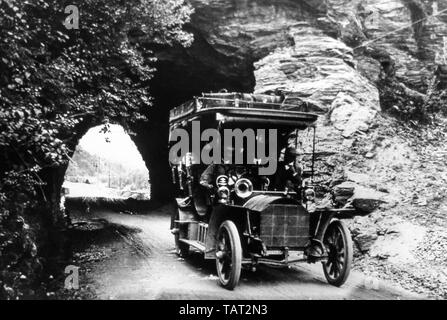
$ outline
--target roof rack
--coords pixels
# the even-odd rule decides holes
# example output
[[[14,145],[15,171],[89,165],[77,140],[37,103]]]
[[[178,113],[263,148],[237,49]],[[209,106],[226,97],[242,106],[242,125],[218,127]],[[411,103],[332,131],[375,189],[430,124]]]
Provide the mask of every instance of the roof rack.
[[[309,113],[310,116],[311,107],[306,101],[299,104],[288,104],[281,101],[285,101],[278,96],[259,95],[235,93],[227,93],[223,94],[219,93],[213,93],[211,94],[205,94],[201,97],[197,97],[184,103],[177,107],[173,108],[170,112],[170,121],[173,122],[184,119],[195,113],[214,110],[217,112],[223,110],[239,110],[248,109],[252,111],[258,110],[260,113],[264,110],[276,111],[279,113],[295,112],[300,113]]]

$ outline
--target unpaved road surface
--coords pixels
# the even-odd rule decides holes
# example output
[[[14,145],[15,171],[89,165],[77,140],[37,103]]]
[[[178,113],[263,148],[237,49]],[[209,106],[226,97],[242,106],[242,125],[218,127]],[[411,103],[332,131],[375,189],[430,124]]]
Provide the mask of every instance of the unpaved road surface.
[[[173,237],[169,231],[170,218],[165,212],[161,211],[145,215],[131,215],[108,212],[101,212],[93,214],[114,224],[141,229],[129,238],[120,236],[123,241],[115,241],[95,248],[109,253],[109,257],[89,264],[80,280],[88,283],[95,290],[97,298],[102,299],[273,299],[407,299],[424,298],[382,282],[371,282],[362,274],[353,272],[345,285],[339,289],[326,283],[320,264],[300,264],[288,269],[276,269],[260,266],[256,272],[243,271],[239,286],[232,291],[225,290],[218,285],[215,270],[214,261],[203,260],[199,253],[193,253],[188,259],[182,259],[175,255]]]

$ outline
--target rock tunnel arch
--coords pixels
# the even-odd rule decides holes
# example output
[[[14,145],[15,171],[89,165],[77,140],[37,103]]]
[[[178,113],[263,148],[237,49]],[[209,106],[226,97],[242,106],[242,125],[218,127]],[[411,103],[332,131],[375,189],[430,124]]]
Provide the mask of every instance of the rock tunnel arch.
[[[276,49],[293,45],[288,29],[299,21],[304,21],[309,18],[315,20],[313,15],[319,15],[321,10],[317,10],[304,1],[303,3],[287,0],[276,2],[268,0],[259,1],[249,0],[240,2],[231,0],[221,0],[211,5],[207,2],[192,0],[191,3],[195,10],[191,22],[184,28],[195,36],[191,47],[185,48],[178,45],[166,46],[142,42],[141,46],[154,53],[157,59],[155,75],[148,84],[154,104],[146,114],[148,121],[133,124],[129,127],[135,134],[132,138],[144,160],[149,171],[151,183],[151,199],[160,205],[172,200],[168,156],[169,109],[203,92],[217,91],[224,88],[229,91],[250,92],[255,91],[255,63]],[[46,182],[45,193],[53,206],[58,206],[58,198],[67,166],[42,170],[42,178]],[[100,124],[103,119],[89,119],[80,125],[69,142],[69,147],[74,150],[79,140],[90,127]]]
[[[256,88],[255,63],[268,55],[276,49],[293,45],[289,32],[291,26],[313,15],[321,15],[321,9],[315,9],[305,1],[301,3],[288,0],[277,2],[266,0],[261,1],[251,0],[239,1],[221,0],[211,5],[207,2],[195,0],[191,1],[195,11],[190,22],[185,29],[194,35],[194,41],[188,49],[180,46],[158,46],[151,43],[142,44],[147,49],[154,53],[157,59],[157,71],[150,83],[150,90],[154,100],[154,106],[148,113],[148,123],[135,125],[131,128],[137,133],[134,140],[148,167],[150,174],[152,199],[163,203],[171,200],[172,188],[170,181],[170,172],[168,160],[169,114],[170,109],[204,92],[216,92],[222,89],[237,92],[254,92]],[[318,8],[321,1],[317,1]]]
[[[148,84],[154,105],[147,112],[147,122],[140,122],[129,126],[135,134],[132,138],[148,168],[151,182],[151,199],[161,205],[172,200],[168,156],[169,110],[194,96],[203,92],[218,91],[222,89],[241,92],[254,92],[256,88],[255,69],[256,63],[277,49],[292,46],[295,41],[290,33],[290,28],[302,22],[304,29],[310,28],[306,22],[314,23],[320,14],[321,9],[315,9],[305,1],[299,2],[284,0],[278,2],[249,0],[240,2],[231,0],[219,0],[213,6],[199,0],[190,1],[195,9],[191,22],[185,28],[194,35],[194,41],[188,49],[178,45],[168,46],[161,46],[151,43],[143,43],[142,46],[154,53],[157,59],[155,75]],[[54,203],[58,203],[57,199],[67,166],[46,172],[47,194],[55,199]],[[74,134],[70,147],[73,151],[79,140],[90,127],[100,124],[101,118],[84,122]]]
[[[254,88],[253,64],[251,60],[247,60],[242,63],[210,51],[212,47],[198,35],[193,45],[187,49],[180,47],[162,48],[157,52],[160,58],[157,64],[157,71],[149,85],[154,104],[146,114],[147,121],[130,124],[125,123],[125,119],[111,119],[111,123],[120,125],[133,133],[130,137],[137,148],[149,172],[149,178],[151,185],[151,204],[147,207],[156,207],[172,201],[172,186],[170,180],[170,169],[168,160],[169,118],[169,110],[194,96],[209,91],[217,91],[224,88],[230,91],[241,91],[252,92]],[[69,163],[58,167],[42,169],[41,177],[44,182],[44,193],[52,208],[51,212],[58,212],[61,190]],[[104,119],[88,118],[75,129],[67,144],[72,153],[68,155],[72,157],[81,138],[92,128],[103,125]],[[61,217],[52,215],[51,219],[56,223]],[[212,60],[201,60],[205,55],[212,56]],[[164,54],[171,58],[167,61],[163,59]],[[182,57],[180,60],[172,57]],[[177,63],[172,63],[172,58]]]
[[[354,52],[347,45],[352,37],[364,35],[362,30],[352,29],[351,23],[341,30],[342,24],[327,17],[333,16],[342,21],[346,17],[339,6],[319,0],[292,1],[250,0],[241,1],[227,0],[206,1],[200,0],[190,0],[195,12],[190,23],[185,28],[194,35],[194,43],[188,48],[177,46],[160,46],[153,43],[141,43],[142,47],[154,53],[157,59],[155,76],[148,84],[154,103],[146,115],[149,121],[130,126],[136,135],[132,137],[150,172],[152,199],[160,203],[172,201],[168,157],[168,133],[169,109],[203,92],[225,89],[229,91],[256,92],[262,93],[270,89],[287,89],[295,99],[308,99],[318,102],[325,111],[336,108],[343,110],[346,105],[368,116],[369,122],[380,109],[379,92],[374,84],[381,69],[380,59],[369,53]],[[322,131],[325,136],[340,140],[340,128],[345,127],[345,118],[338,119],[332,111],[330,132]],[[46,180],[49,184],[46,188],[55,191],[63,182],[64,167],[61,173],[53,168],[54,177]],[[411,13],[400,1],[395,0],[402,13],[402,23],[412,22]],[[392,53],[398,57],[406,57],[407,53],[400,45],[401,40],[394,40]],[[421,61],[422,73],[429,77],[433,61]],[[411,45],[414,41],[413,30],[408,29],[401,35]],[[400,66],[402,74],[411,74],[412,66]],[[419,83],[420,79],[407,76],[406,84]],[[352,13],[361,18],[360,8],[350,7]],[[76,135],[81,136],[84,128],[80,128]],[[94,124],[86,123],[87,129]],[[340,96],[340,91],[346,95]]]
[[[169,152],[168,148],[169,132],[169,113],[170,109],[204,92],[216,92],[222,89],[241,92],[253,92],[255,86],[254,67],[254,59],[250,55],[242,56],[228,56],[216,51],[206,38],[202,35],[200,30],[190,27],[190,31],[194,34],[194,42],[190,47],[184,48],[179,46],[167,47],[154,47],[149,44],[146,49],[154,51],[158,59],[156,67],[157,71],[150,84],[150,90],[154,100],[154,105],[147,114],[148,122],[134,124],[131,129],[137,134],[132,137],[149,169],[151,184],[151,197],[155,202],[164,203],[172,200],[172,186],[170,182],[170,171],[168,159]]]

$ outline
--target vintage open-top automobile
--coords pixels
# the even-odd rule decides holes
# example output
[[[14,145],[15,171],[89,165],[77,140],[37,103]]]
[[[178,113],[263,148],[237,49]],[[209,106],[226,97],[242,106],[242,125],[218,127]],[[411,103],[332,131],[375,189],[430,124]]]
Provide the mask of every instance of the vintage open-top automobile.
[[[346,280],[350,271],[353,254],[351,235],[342,220],[356,215],[354,208],[337,208],[318,205],[314,191],[320,187],[315,180],[315,123],[318,117],[305,103],[284,104],[284,97],[278,96],[231,93],[201,95],[171,110],[170,121],[171,131],[181,128],[191,133],[193,121],[199,121],[202,131],[208,128],[218,129],[220,133],[225,129],[277,129],[277,140],[274,145],[281,151],[291,145],[301,152],[300,185],[295,188],[279,183],[276,173],[265,175],[259,174],[262,165],[258,162],[238,164],[221,164],[221,173],[212,180],[212,187],[206,188],[200,183],[202,173],[210,166],[193,160],[201,156],[191,152],[185,155],[178,163],[172,164],[172,178],[178,193],[178,211],[172,220],[171,231],[175,236],[176,248],[183,257],[193,248],[203,253],[206,259],[215,259],[217,272],[220,284],[227,289],[233,289],[238,283],[242,268],[256,270],[257,264],[284,267],[297,262],[322,263],[325,277],[330,284],[340,287]],[[277,162],[280,167],[282,154],[278,152]],[[260,143],[272,144],[266,138]],[[307,141],[309,145],[304,147],[303,141]],[[202,149],[206,142],[201,142]]]

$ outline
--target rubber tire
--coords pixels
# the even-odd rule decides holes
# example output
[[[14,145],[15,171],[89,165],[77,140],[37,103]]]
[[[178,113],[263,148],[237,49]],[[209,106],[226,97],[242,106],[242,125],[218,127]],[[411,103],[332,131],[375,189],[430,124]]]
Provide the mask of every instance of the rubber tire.
[[[338,228],[341,233],[343,241],[345,252],[345,262],[343,267],[338,277],[334,279],[330,277],[329,273],[326,267],[326,262],[322,263],[323,267],[323,271],[326,278],[329,284],[339,287],[345,283],[349,275],[352,266],[353,254],[353,246],[351,234],[345,223],[339,220],[334,220],[336,221],[331,222],[328,227],[326,231],[330,230],[330,228]]]
[[[241,242],[238,230],[235,224],[229,220],[225,220],[220,226],[218,232],[218,236],[217,238],[218,240],[220,235],[225,229],[228,234],[230,241],[232,256],[232,267],[228,281],[226,283],[225,281],[220,273],[219,263],[219,259],[216,258],[216,269],[218,276],[220,285],[228,290],[232,290],[236,287],[239,282],[241,273],[242,263],[242,249]]]

